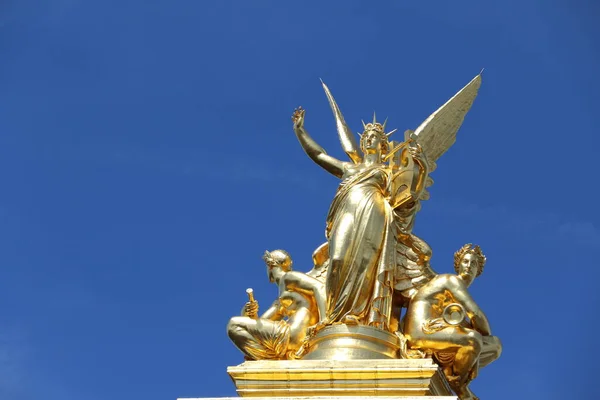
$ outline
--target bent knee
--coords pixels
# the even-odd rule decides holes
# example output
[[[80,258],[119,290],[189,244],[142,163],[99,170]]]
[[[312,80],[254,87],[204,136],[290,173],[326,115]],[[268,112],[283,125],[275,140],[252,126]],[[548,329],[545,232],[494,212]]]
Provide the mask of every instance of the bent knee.
[[[495,336],[489,336],[485,338],[484,339],[484,348],[488,348],[490,347],[494,348],[492,353],[495,359],[499,358],[501,356],[503,348],[502,349],[502,344],[499,338]]]
[[[476,351],[480,351],[482,349],[483,343],[483,339],[481,334],[475,331],[470,331],[464,335],[463,340],[463,346],[469,347]]]
[[[245,317],[238,316],[236,317],[232,317],[229,321],[227,325],[227,331],[229,335],[230,336],[232,335],[231,334],[240,330],[246,330],[245,328],[247,324],[247,319],[249,318]]]

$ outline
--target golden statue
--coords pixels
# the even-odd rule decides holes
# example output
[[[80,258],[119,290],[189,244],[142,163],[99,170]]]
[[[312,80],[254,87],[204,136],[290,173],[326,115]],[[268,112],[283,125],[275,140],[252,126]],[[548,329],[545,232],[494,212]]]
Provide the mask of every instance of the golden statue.
[[[327,171],[343,180],[335,196],[326,220],[326,235],[329,245],[329,270],[326,281],[327,307],[325,323],[337,323],[373,325],[387,330],[391,309],[391,294],[393,271],[395,263],[395,239],[396,235],[393,212],[390,202],[391,195],[392,171],[382,160],[388,154],[389,146],[385,126],[374,121],[366,125],[360,141],[360,148],[364,156],[359,158],[357,150],[350,152],[355,162],[343,162],[328,155],[308,134],[304,128],[304,110],[298,109],[293,116],[294,130],[302,146],[311,159]],[[416,158],[418,152],[417,147],[409,147]]]
[[[467,384],[477,376],[479,368],[489,364],[500,356],[502,348],[499,338],[491,335],[490,326],[486,316],[469,294],[467,289],[476,277],[482,273],[486,260],[479,246],[467,244],[455,253],[454,265],[457,275],[449,274],[438,275],[421,287],[413,296],[408,307],[403,326],[403,333],[407,340],[408,348],[432,354],[441,366],[449,382],[461,400],[474,398]]]
[[[420,252],[423,246],[415,246],[421,240],[412,235],[415,214],[420,210],[419,200],[429,198],[425,188],[433,182],[427,176],[435,166],[435,161],[453,144],[457,131],[477,92],[480,81],[480,75],[430,117],[415,131],[405,131],[405,141],[392,148],[388,138],[394,131],[385,133],[385,123],[378,123],[374,114],[372,123],[364,124],[359,144],[346,124],[339,108],[327,86],[323,86],[334,114],[341,143],[350,161],[341,161],[329,155],[308,133],[304,127],[305,110],[298,108],[292,116],[294,131],[304,151],[319,166],[342,180],[330,208],[326,221],[326,237],[329,244],[329,269],[326,281],[327,311],[321,325],[340,323],[371,326],[389,331],[392,315],[394,289],[404,291],[412,289],[417,278],[430,276],[423,270],[410,270],[410,264],[403,255],[409,251]],[[437,127],[442,119],[445,125]]]
[[[481,368],[494,360],[501,354],[501,342],[491,334],[487,318],[469,295],[467,288],[483,269],[485,258],[478,246],[466,245],[454,255],[457,275],[435,273],[430,265],[432,250],[426,242],[412,233],[416,215],[420,210],[422,201],[430,198],[427,189],[433,182],[429,175],[437,168],[436,162],[455,142],[457,132],[478,93],[482,75],[477,76],[414,130],[407,130],[401,142],[390,141],[390,136],[395,130],[386,133],[386,122],[378,123],[374,114],[372,122],[366,123],[358,141],[347,125],[328,87],[322,84],[334,115],[339,138],[348,161],[339,160],[329,155],[308,133],[304,126],[306,111],[299,106],[292,115],[293,129],[304,151],[318,165],[341,180],[326,217],[326,242],[313,253],[314,268],[306,274],[291,270],[292,261],[283,249],[265,253],[269,279],[279,286],[278,298],[262,316],[258,317],[258,305],[252,296],[240,316],[231,318],[227,334],[249,360],[351,360],[362,359],[433,358],[443,370],[450,384],[461,400],[475,398],[467,386]],[[406,314],[400,322],[401,310],[406,308]]]
[[[259,302],[254,300],[252,290],[248,289],[249,300],[245,305],[240,316],[231,318],[227,328],[228,335],[237,347],[251,360],[274,359],[292,359],[298,357],[297,353],[301,348],[306,337],[308,328],[316,324],[324,311],[325,297],[324,279],[327,265],[323,261],[321,254],[322,249],[317,249],[313,257],[316,266],[306,274],[292,270],[292,261],[290,255],[284,250],[267,251],[263,257],[267,266],[267,274],[270,282],[278,284],[279,290],[279,295],[268,310],[258,317]]]

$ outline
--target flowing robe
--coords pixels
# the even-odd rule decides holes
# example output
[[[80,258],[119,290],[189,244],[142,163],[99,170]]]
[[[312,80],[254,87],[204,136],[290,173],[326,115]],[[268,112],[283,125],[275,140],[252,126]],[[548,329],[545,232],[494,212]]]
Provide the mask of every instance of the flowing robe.
[[[329,323],[349,323],[369,325],[388,330],[392,305],[392,296],[393,274],[396,267],[396,226],[392,209],[388,201],[391,171],[385,165],[374,165],[345,179],[338,188],[327,217],[326,234],[329,244],[330,265],[326,282],[327,304],[327,319]]]

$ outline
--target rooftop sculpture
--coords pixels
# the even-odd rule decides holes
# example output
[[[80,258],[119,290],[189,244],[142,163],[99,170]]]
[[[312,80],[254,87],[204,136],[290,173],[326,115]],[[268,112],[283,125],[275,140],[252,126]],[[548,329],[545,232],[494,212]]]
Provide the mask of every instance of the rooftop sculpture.
[[[469,294],[468,287],[483,270],[486,259],[480,247],[468,243],[455,254],[455,274],[437,274],[430,265],[431,249],[426,242],[411,232],[422,201],[429,199],[428,188],[433,182],[429,175],[435,170],[437,161],[455,142],[457,133],[477,94],[481,81],[481,73],[431,115],[415,130],[407,130],[401,142],[392,141],[394,130],[386,133],[386,122],[363,122],[363,130],[358,139],[349,129],[336,102],[327,86],[323,86],[334,116],[341,144],[349,160],[339,160],[330,156],[305,130],[305,110],[300,107],[292,114],[293,129],[302,148],[317,165],[340,179],[340,184],[331,204],[326,220],[326,241],[313,254],[314,268],[306,273],[292,271],[292,258],[283,249],[266,252],[264,257],[269,279],[279,286],[279,295],[270,308],[259,316],[258,305],[249,288],[249,299],[240,316],[231,318],[227,334],[248,360],[346,360],[431,358],[439,365],[452,389],[463,400],[476,398],[468,387],[481,368],[501,356],[501,342],[492,333],[486,316]]]

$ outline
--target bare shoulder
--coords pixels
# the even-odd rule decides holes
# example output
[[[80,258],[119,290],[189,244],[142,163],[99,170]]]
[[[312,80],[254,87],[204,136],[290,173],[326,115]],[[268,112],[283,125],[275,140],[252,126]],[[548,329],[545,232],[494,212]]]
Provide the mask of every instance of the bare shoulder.
[[[458,278],[458,276],[454,274],[442,274],[438,275],[429,282],[433,285],[434,285],[438,287],[443,286],[449,286],[454,287],[463,285],[462,280]]]
[[[296,271],[288,271],[281,277],[282,281],[287,282],[294,282],[299,280],[303,274],[303,273]]]
[[[346,178],[360,172],[361,168],[361,166],[360,165],[356,165],[352,163],[348,162],[342,162],[343,176],[345,178]]]

